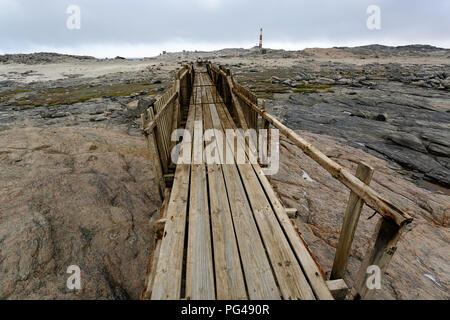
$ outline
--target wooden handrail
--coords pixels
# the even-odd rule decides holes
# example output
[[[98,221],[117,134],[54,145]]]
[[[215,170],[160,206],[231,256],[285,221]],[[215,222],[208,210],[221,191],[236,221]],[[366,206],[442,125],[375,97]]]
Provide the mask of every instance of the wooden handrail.
[[[273,116],[262,110],[248,99],[235,88],[233,88],[233,92],[249,106],[266,120],[276,127],[306,154],[318,163],[334,177],[341,182],[361,198],[363,199],[366,204],[387,219],[392,219],[399,227],[409,223],[413,220],[411,216],[384,198],[373,189],[362,182],[346,169],[331,159],[311,144],[306,141],[291,129],[287,127]]]
[[[164,106],[151,122],[144,128],[143,129],[144,132],[149,133],[154,129],[157,124],[158,120],[170,109],[168,108],[174,100],[178,98],[178,92],[176,91],[169,99],[165,104]]]
[[[318,163],[325,169],[335,178],[341,182],[363,200],[366,204],[384,217],[393,221],[400,227],[413,221],[412,217],[402,209],[396,206],[391,202],[383,197],[370,187],[365,184],[346,169],[328,157],[315,147],[301,137],[291,129],[287,127],[274,117],[261,108],[245,96],[236,86],[232,86],[230,91],[256,112],[265,120],[277,128],[291,140],[296,145],[302,149],[302,151]],[[208,67],[214,72],[218,73],[226,79],[228,74],[223,70],[216,67],[208,62]],[[233,76],[231,76],[232,81],[234,82]]]

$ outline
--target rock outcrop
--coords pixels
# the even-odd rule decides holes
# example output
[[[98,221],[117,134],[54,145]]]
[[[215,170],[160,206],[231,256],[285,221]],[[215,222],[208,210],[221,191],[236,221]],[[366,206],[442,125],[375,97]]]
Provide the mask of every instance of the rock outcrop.
[[[52,129],[32,128],[2,131],[0,139],[0,299],[138,299],[144,287],[145,275],[153,245],[152,219],[158,216],[159,202],[143,139],[130,136],[124,132],[94,128],[65,127]],[[81,291],[71,291],[65,286],[69,276],[66,272],[69,265],[78,265],[81,270]]]

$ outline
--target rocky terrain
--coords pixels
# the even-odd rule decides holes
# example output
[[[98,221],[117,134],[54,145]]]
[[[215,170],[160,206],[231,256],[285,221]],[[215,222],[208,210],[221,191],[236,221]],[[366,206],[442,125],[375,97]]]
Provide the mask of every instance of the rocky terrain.
[[[46,54],[0,56],[0,298],[60,299],[136,299],[140,295],[153,242],[152,222],[159,207],[150,164],[139,128],[139,116],[169,85],[175,71],[183,62],[203,58],[228,66],[238,80],[267,101],[269,111],[303,135],[336,161],[354,171],[359,160],[364,160],[376,169],[372,186],[412,212],[416,221],[405,232],[377,299],[448,299],[450,283],[449,217],[450,211],[450,50],[426,46],[387,47],[375,45],[355,48],[308,49],[292,52],[268,49],[265,55],[255,50],[229,49],[213,52],[168,53],[155,58],[99,60],[93,58]],[[326,272],[330,271],[349,192],[285,139],[281,141],[281,171],[271,179],[287,206],[300,209],[297,225]],[[357,231],[346,280],[351,285],[376,221],[372,211],[365,208]],[[82,290],[74,293],[65,288],[67,266],[77,264],[82,270]]]
[[[9,64],[25,64],[29,65],[44,64],[52,63],[73,62],[92,60],[91,61],[97,60],[93,57],[87,56],[78,56],[50,53],[40,52],[42,53],[24,54],[8,54],[0,56],[0,63]]]

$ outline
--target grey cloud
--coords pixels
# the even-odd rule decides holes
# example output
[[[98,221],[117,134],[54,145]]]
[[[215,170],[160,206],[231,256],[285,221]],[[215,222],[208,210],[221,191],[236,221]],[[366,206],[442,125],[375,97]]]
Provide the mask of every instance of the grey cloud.
[[[103,43],[117,46],[123,43],[156,45],[163,42],[182,39],[187,42],[236,43],[246,43],[250,46],[256,44],[259,27],[263,25],[265,32],[265,40],[270,43],[281,42],[302,43],[326,41],[334,43],[358,42],[363,43],[382,43],[388,40],[413,43],[431,43],[443,46],[450,45],[450,0],[421,1],[415,0],[342,0],[304,1],[282,0],[273,1],[225,0],[195,0],[187,1],[175,0],[155,1],[133,0],[123,1],[111,0],[0,0],[0,52],[17,52],[35,47],[77,47]],[[366,28],[366,8],[372,4],[380,5],[382,12],[382,30],[371,31]],[[66,29],[66,8],[72,4],[80,6],[82,14],[82,26],[80,30],[73,31]]]

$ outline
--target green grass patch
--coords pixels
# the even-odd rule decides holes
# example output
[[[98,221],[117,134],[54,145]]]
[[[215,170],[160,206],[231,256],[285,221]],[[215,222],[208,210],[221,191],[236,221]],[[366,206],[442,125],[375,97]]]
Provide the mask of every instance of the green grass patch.
[[[296,88],[292,90],[295,93],[317,93],[321,90],[327,90],[327,92],[334,92],[334,91],[330,89],[334,87],[330,85],[318,84],[303,84],[305,85],[300,85],[296,86]]]
[[[25,89],[23,89],[21,90],[7,91],[3,93],[0,93],[0,98],[1,98],[13,95],[20,93],[24,93],[29,91]]]
[[[149,83],[123,83],[125,84],[120,84],[93,86],[85,85],[69,88],[53,88],[44,90],[32,91],[32,98],[19,98],[11,105],[20,106],[32,105],[37,106],[47,105],[54,106],[64,104],[73,104],[79,102],[84,102],[92,99],[104,97],[113,97],[128,96],[134,93],[138,93],[142,91],[148,91],[147,95],[157,95],[157,87],[169,85],[166,83],[153,85]],[[24,92],[29,92],[26,90],[19,90],[7,92],[0,96],[0,103],[4,103],[8,101],[8,99],[13,98],[17,93]]]

